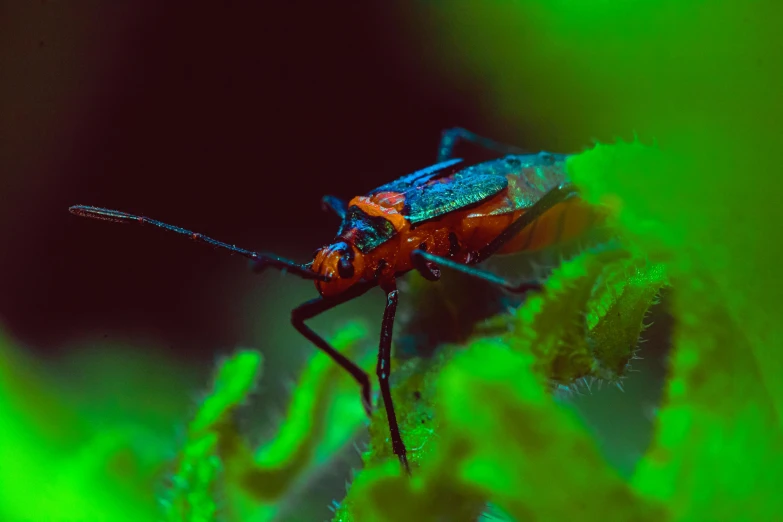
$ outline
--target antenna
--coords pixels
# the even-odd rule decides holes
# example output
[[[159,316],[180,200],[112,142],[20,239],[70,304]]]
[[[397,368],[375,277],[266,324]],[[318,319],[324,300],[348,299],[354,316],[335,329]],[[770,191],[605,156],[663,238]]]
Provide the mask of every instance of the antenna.
[[[146,217],[109,209],[80,205],[76,205],[69,208],[70,212],[78,216],[119,223],[136,223],[144,225],[150,225],[188,237],[196,242],[206,244],[241,255],[253,261],[255,271],[259,272],[270,266],[285,272],[289,272],[304,279],[312,279],[324,281],[331,280],[327,276],[314,271],[310,268],[309,264],[301,264],[267,253],[260,253],[240,248],[235,245],[228,244],[189,230]]]

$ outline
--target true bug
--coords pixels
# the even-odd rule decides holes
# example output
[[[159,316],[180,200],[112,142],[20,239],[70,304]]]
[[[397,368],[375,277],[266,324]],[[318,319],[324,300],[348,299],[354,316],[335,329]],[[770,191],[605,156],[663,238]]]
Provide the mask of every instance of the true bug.
[[[529,154],[518,148],[481,137],[461,128],[443,131],[436,164],[400,178],[346,202],[334,196],[324,196],[322,206],[341,218],[342,223],[335,239],[317,250],[312,261],[300,264],[271,254],[249,251],[191,231],[148,218],[113,210],[79,205],[69,209],[73,214],[110,221],[149,224],[249,258],[256,272],[273,267],[314,281],[320,295],[294,309],[291,316],[292,325],[305,337],[351,374],[361,387],[361,395],[367,414],[371,413],[371,387],[368,374],[336,350],[304,323],[308,320],[377,286],[386,293],[386,306],[383,318],[376,371],[387,416],[393,450],[409,474],[406,451],[397,423],[389,385],[392,331],[398,301],[397,278],[414,269],[430,280],[439,280],[441,267],[456,270],[498,285],[511,292],[519,293],[541,287],[537,282],[514,282],[472,266],[494,255],[541,248],[580,234],[591,226],[599,214],[581,202],[565,173],[566,154],[539,153]],[[471,163],[451,156],[459,140],[471,142],[493,153],[496,159]]]

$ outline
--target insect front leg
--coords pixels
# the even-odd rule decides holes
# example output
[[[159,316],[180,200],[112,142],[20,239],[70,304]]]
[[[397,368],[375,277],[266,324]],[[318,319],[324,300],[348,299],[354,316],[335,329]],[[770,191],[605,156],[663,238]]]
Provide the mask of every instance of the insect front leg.
[[[445,161],[454,157],[454,150],[457,144],[461,141],[469,142],[479,147],[498,154],[498,155],[519,154],[527,154],[530,152],[521,148],[510,145],[497,142],[488,138],[482,137],[463,128],[455,127],[443,131],[438,149],[437,162]]]
[[[366,412],[370,416],[372,412],[371,389],[369,375],[353,362],[338,351],[303,322],[318,315],[366,292],[371,287],[359,287],[356,291],[334,299],[326,299],[319,297],[306,302],[294,309],[291,314],[291,320],[293,327],[317,347],[324,352],[351,375],[361,387],[362,402]]]
[[[382,323],[377,366],[376,370],[385,407],[392,443],[393,453],[397,455],[407,474],[411,474],[407,458],[406,449],[399,430],[391,394],[389,378],[390,374],[392,333],[398,300],[398,291],[396,287],[396,283],[392,283],[385,285],[384,289],[387,293],[387,300]]]

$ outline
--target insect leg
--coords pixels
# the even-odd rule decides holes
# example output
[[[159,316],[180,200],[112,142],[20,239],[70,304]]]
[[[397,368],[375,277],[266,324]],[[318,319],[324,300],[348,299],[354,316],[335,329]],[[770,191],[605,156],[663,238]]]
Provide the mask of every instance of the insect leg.
[[[347,205],[345,201],[335,196],[329,195],[324,195],[321,201],[322,209],[326,211],[330,211],[337,215],[339,218],[344,219],[347,212]]]
[[[398,291],[395,284],[386,288],[387,294],[387,300],[382,323],[377,367],[376,371],[378,376],[391,436],[393,452],[397,455],[406,472],[410,475],[410,470],[406,454],[406,449],[399,430],[390,389],[389,377],[390,373],[392,332],[398,300]]]
[[[427,275],[433,271],[433,264],[438,272],[440,267],[448,268],[497,285],[513,293],[525,293],[532,290],[536,290],[540,289],[542,285],[540,283],[531,281],[521,282],[514,282],[492,273],[472,266],[463,264],[444,257],[431,254],[421,249],[417,249],[412,252],[411,256],[414,268],[418,271],[426,278],[432,280]]]
[[[511,154],[527,154],[530,152],[521,148],[497,142],[488,138],[485,138],[460,127],[455,127],[443,131],[438,149],[437,162],[441,162],[453,158],[454,149],[459,141],[465,141],[476,145],[482,148],[502,155]]]
[[[361,386],[361,395],[364,408],[369,417],[372,411],[371,388],[368,374],[337,350],[305,324],[305,321],[354,298],[368,291],[373,286],[358,286],[356,290],[336,298],[330,299],[319,297],[306,302],[294,309],[291,314],[291,322],[294,328],[317,347],[324,352],[351,375]]]

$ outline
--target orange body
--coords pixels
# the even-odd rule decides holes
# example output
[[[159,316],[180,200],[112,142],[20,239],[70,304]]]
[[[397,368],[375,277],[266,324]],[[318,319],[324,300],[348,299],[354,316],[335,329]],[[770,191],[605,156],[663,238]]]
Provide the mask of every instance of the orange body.
[[[506,189],[477,205],[453,211],[428,221],[412,226],[402,214],[405,199],[402,194],[385,192],[373,195],[356,197],[349,202],[349,206],[358,206],[365,214],[386,218],[394,227],[396,234],[373,250],[362,253],[352,245],[350,235],[342,238],[345,242],[325,247],[317,254],[313,263],[313,270],[332,276],[333,281],[316,283],[319,292],[326,297],[340,294],[360,280],[377,280],[382,287],[401,274],[413,269],[411,255],[415,249],[425,248],[427,252],[467,264],[471,263],[472,256],[490,243],[525,212],[526,208],[515,209],[514,201],[519,199],[519,174],[515,176]],[[526,250],[533,251],[578,237],[594,224],[599,217],[597,209],[588,205],[578,197],[573,197],[553,207],[503,246],[496,254],[505,254]],[[337,264],[343,252],[334,245],[352,248],[354,272],[350,278],[338,277]]]
[[[382,274],[388,278],[412,269],[411,252],[424,243],[428,252],[464,263],[469,263],[471,254],[480,250],[490,243],[526,211],[522,210],[492,216],[492,211],[503,205],[506,199],[505,194],[501,193],[477,207],[456,211],[413,228],[406,224],[398,232],[396,236],[376,249],[364,255],[365,270],[370,270],[384,260],[387,267]],[[497,254],[511,253],[523,250],[535,250],[577,237],[594,221],[594,208],[587,205],[579,198],[573,198],[555,206],[505,245]],[[458,248],[453,250],[449,236],[452,232],[458,240]],[[365,272],[365,278],[371,277],[373,273]]]

